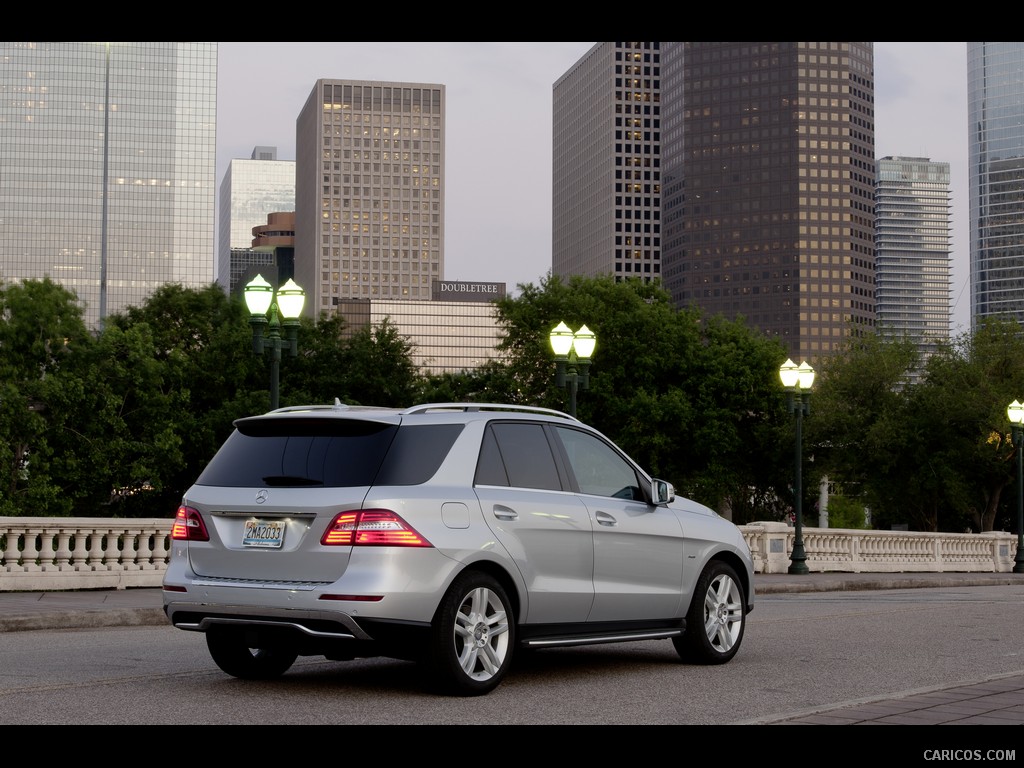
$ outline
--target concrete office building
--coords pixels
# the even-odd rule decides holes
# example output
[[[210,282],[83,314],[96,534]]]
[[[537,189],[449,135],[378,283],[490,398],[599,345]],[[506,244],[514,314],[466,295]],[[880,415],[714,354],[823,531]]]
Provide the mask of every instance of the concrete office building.
[[[972,330],[979,318],[1008,314],[1024,324],[1024,42],[967,42],[969,166],[970,259]]]
[[[876,297],[877,328],[883,336],[912,339],[919,348],[922,364],[938,345],[949,340],[951,313],[951,234],[950,163],[932,161],[928,158],[888,156],[877,160],[875,213]]]
[[[432,281],[444,279],[445,85],[325,79],[317,81],[297,120],[296,181],[295,281],[307,291],[306,312],[312,316],[335,311],[343,299],[391,299],[430,300]]]
[[[659,279],[661,267],[660,46],[658,42],[598,42],[553,85],[552,274],[563,277],[613,274],[616,279],[637,278],[647,281]]]
[[[662,130],[664,240],[661,248],[663,281],[678,307],[699,307],[705,314],[745,319],[748,324],[782,341],[793,361],[811,361],[834,352],[849,334],[873,331],[875,317],[874,196],[875,175],[873,42],[675,42],[662,44]]]
[[[0,44],[0,169],[0,280],[6,283],[49,277],[77,294],[89,326],[100,326],[106,316],[140,304],[166,282],[201,288],[214,282],[213,254],[217,73],[217,42],[4,42]]]
[[[268,214],[295,212],[295,161],[277,160],[277,147],[267,146],[256,146],[249,159],[231,159],[220,186],[219,207],[218,282],[226,292],[236,292],[240,278],[254,266],[266,266],[271,264],[271,251],[253,251],[254,228],[268,225]],[[278,283],[269,273],[266,277],[273,285]]]
[[[386,318],[412,346],[411,359],[423,374],[457,373],[474,369],[487,362],[498,358],[497,346],[502,336],[495,312],[494,301],[506,296],[506,285],[502,283],[486,283],[455,281],[433,281],[431,301],[414,300],[356,299],[340,300],[337,311],[345,316],[348,333],[367,326],[379,326]]]

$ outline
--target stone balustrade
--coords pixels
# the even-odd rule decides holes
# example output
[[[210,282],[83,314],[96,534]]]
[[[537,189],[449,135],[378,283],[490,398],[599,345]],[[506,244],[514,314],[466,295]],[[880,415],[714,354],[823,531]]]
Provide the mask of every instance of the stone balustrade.
[[[0,591],[29,591],[143,587],[159,587],[170,556],[171,519],[46,518],[0,517]],[[1014,565],[1017,536],[1004,532],[965,534],[815,528],[803,528],[803,539],[809,572],[1011,572]],[[760,522],[739,527],[753,555],[756,573],[784,573],[788,571],[795,530],[784,523]]]
[[[1004,532],[973,534],[818,528],[804,527],[802,532],[808,570],[814,572],[890,573],[903,572],[1012,572],[1016,553],[1017,535]],[[795,535],[795,529],[785,523],[759,522],[739,527],[753,555],[755,571],[759,573],[784,573],[788,571]]]
[[[142,587],[159,587],[169,559],[171,519],[137,519],[21,517],[0,517],[0,591],[23,591]]]

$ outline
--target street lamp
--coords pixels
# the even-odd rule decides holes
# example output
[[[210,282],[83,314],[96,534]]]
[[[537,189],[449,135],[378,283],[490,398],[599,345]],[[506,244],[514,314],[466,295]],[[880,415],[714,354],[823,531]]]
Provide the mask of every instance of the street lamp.
[[[550,343],[555,356],[556,366],[556,385],[570,391],[569,414],[576,418],[576,398],[578,389],[587,390],[589,386],[589,369],[596,342],[596,336],[584,325],[574,333],[563,321],[550,332]]]
[[[252,327],[252,347],[254,355],[262,355],[268,346],[271,351],[271,411],[279,408],[279,371],[282,348],[287,347],[292,358],[298,355],[297,334],[300,316],[304,301],[304,291],[290,278],[277,292],[275,301],[274,289],[261,275],[257,275],[244,289],[245,301],[250,313],[249,323]],[[282,324],[285,330],[285,337],[280,336]],[[285,319],[279,320],[279,314]],[[268,331],[264,335],[265,325]]]
[[[813,369],[806,361],[797,366],[790,358],[779,369],[780,380],[787,391],[788,411],[796,415],[795,468],[794,495],[795,530],[794,542],[788,574],[806,574],[810,571],[807,566],[802,533],[802,420],[804,415],[809,413],[809,395],[815,374]]]
[[[1017,457],[1017,545],[1013,573],[1024,573],[1024,438],[1024,405],[1015,400],[1007,407],[1007,416],[1012,425],[1013,442],[1016,448]]]

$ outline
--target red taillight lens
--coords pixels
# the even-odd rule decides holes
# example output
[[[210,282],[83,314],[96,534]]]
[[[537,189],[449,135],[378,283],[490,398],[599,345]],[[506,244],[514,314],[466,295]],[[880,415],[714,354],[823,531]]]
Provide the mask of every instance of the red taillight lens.
[[[179,506],[171,532],[171,540],[208,541],[209,537],[202,518],[198,510],[185,506]]]
[[[322,545],[329,546],[382,546],[431,547],[432,545],[395,513],[389,510],[376,509],[338,513],[320,540]]]

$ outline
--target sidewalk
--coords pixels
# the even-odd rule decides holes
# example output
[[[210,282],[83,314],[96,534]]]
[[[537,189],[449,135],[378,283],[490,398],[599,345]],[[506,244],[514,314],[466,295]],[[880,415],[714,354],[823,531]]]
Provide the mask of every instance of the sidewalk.
[[[917,691],[899,698],[858,702],[835,708],[806,712],[772,724],[841,725],[866,724],[927,725],[949,724],[978,725],[989,724],[1024,725],[1024,674],[994,677],[971,685]],[[137,588],[122,590],[85,590],[66,592],[0,592],[0,632],[55,629],[69,629],[126,626],[158,626],[168,624],[162,610],[162,596],[160,588]],[[755,574],[755,607],[757,595],[809,592],[1009,585],[1024,585],[1024,574],[1004,573],[812,573],[804,575]]]

